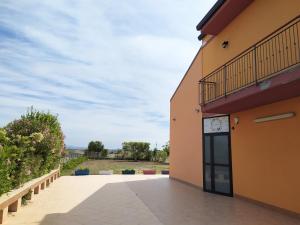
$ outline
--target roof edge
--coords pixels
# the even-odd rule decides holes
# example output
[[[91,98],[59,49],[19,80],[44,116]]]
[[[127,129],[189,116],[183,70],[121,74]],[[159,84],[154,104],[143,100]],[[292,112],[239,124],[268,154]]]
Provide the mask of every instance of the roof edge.
[[[201,41],[206,35],[207,34],[201,33],[200,34],[198,37],[198,40]]]
[[[226,1],[227,0],[218,0],[208,12],[198,24],[196,27],[196,28],[199,32],[203,27],[212,17]]]
[[[196,54],[187,70],[184,75],[177,87],[172,95],[170,99],[170,103],[175,96],[179,88],[186,77],[188,73],[190,70],[190,69],[194,63],[197,57],[201,51],[202,47],[200,47],[200,48]]]

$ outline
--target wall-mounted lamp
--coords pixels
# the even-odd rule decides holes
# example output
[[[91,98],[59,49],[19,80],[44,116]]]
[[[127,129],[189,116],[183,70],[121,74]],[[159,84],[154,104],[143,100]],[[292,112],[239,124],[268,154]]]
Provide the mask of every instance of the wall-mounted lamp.
[[[229,44],[229,42],[228,41],[224,41],[222,44],[223,49],[224,48],[227,48]]]
[[[234,117],[234,124],[237,125],[238,125],[239,121],[239,117]]]
[[[271,121],[283,119],[294,117],[297,114],[294,112],[290,112],[288,113],[287,113],[275,115],[263,117],[258,118],[254,120],[255,123],[259,123]]]
[[[235,116],[233,119],[234,124],[231,128],[233,131],[235,128],[239,123],[239,117]]]

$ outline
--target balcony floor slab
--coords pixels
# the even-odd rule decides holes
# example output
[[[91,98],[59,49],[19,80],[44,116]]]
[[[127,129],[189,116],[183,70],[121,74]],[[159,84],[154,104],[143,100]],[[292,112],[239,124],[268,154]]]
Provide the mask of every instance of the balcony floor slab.
[[[287,99],[295,97],[300,96],[300,65],[291,69],[287,70],[262,82],[253,85],[237,91],[224,97],[222,97],[214,101],[208,103],[202,106],[202,113],[213,113],[228,114],[245,110]]]

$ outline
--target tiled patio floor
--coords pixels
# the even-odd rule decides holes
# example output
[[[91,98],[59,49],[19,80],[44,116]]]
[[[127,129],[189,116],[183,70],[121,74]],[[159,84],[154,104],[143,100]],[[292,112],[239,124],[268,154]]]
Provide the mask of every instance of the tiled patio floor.
[[[43,191],[31,202],[17,213],[9,216],[6,224],[15,225],[85,225],[190,225],[194,224],[201,225],[300,225],[300,219],[285,215],[242,200],[205,193],[200,190],[179,182],[167,179],[168,177],[159,175],[151,176],[136,175],[132,176],[113,175],[111,176],[61,177],[47,189]]]

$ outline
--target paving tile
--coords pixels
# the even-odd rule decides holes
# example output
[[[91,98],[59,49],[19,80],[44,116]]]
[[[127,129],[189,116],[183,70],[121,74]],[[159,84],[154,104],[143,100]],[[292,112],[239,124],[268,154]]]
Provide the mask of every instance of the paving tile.
[[[280,225],[300,225],[300,220],[296,218],[276,212],[242,200],[205,193],[200,190],[176,181],[169,180],[167,176],[157,175],[137,175],[131,176],[111,175],[109,176],[89,176],[75,177],[70,176],[60,177],[48,188],[36,195],[35,201],[31,203],[13,216],[8,216],[6,224],[11,225],[86,225],[186,225]]]

